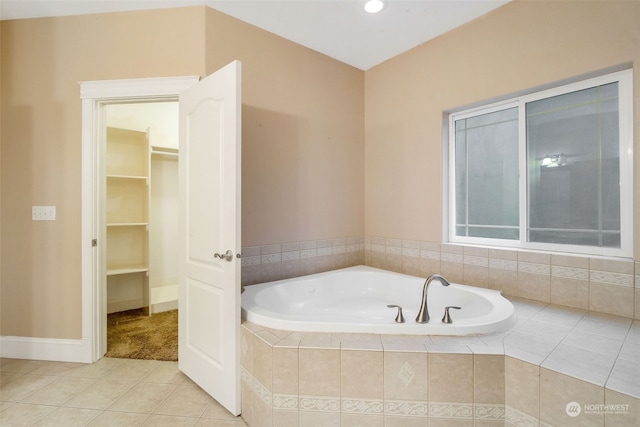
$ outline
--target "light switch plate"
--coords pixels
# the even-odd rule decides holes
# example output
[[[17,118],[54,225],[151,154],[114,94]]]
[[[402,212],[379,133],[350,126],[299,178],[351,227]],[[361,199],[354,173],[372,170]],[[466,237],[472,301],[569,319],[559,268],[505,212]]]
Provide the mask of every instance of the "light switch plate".
[[[36,221],[45,220],[56,220],[56,206],[32,206],[32,220]]]

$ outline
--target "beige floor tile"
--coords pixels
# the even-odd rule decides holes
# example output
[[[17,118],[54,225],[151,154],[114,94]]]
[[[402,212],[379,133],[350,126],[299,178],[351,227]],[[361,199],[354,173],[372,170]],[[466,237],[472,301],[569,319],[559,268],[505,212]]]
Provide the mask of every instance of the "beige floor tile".
[[[214,400],[200,388],[193,385],[179,385],[173,392],[154,412],[154,414],[194,417],[200,417],[211,403]]]
[[[34,426],[41,427],[55,427],[64,426],[66,427],[85,426],[92,420],[101,414],[101,410],[74,408],[69,408],[59,407],[36,423]]]
[[[152,413],[175,389],[177,385],[169,384],[147,383],[138,383],[118,399],[114,404],[109,407],[109,410],[142,413]]]
[[[125,360],[123,363],[111,371],[107,376],[108,379],[131,381],[138,381],[144,378],[158,366],[160,362],[153,360]]]
[[[124,381],[102,379],[96,382],[87,388],[81,393],[63,404],[66,407],[72,407],[94,409],[105,409],[112,405],[115,401],[127,391],[136,383]]]
[[[35,391],[45,386],[56,379],[57,377],[26,374],[19,377],[0,386],[0,400],[5,401],[14,401],[16,402],[21,400]]]
[[[212,399],[211,403],[209,405],[205,410],[201,416],[203,418],[209,418],[229,420],[237,420],[238,418],[230,413],[230,412],[216,401]]]
[[[8,372],[0,372],[0,386],[21,376],[25,374],[20,373]]]
[[[243,420],[234,421],[228,420],[206,419],[200,419],[195,426],[200,427],[247,427]],[[284,426],[278,426],[281,427],[286,427]]]
[[[97,417],[87,425],[93,427],[112,427],[116,426],[118,427],[139,426],[148,418],[147,414],[130,413],[126,412],[104,411]]]
[[[30,360],[14,359],[4,358],[0,360],[0,371],[4,372],[25,373],[29,373],[47,363],[46,362],[37,360]]]
[[[0,413],[0,425],[5,426],[28,426],[33,424],[53,411],[56,407],[51,406],[26,404],[18,403],[1,412]]]
[[[62,362],[53,362],[49,361],[36,368],[29,373],[39,375],[55,375],[53,376],[63,375],[69,371],[87,365],[82,363]]]
[[[27,403],[51,405],[59,406],[97,381],[96,379],[86,378],[64,377],[58,377],[53,381],[41,388],[35,391],[21,401]]]
[[[144,382],[171,384],[181,384],[188,378],[179,370],[177,362],[167,362],[159,365],[147,374],[141,381]]]
[[[115,369],[123,363],[122,359],[105,358],[105,357],[92,364],[86,364],[69,370],[65,372],[66,376],[93,378],[105,378]]]
[[[8,402],[0,401],[0,412],[16,404],[15,402]]]
[[[179,371],[177,362],[148,361],[104,358],[93,364],[81,364],[61,362],[46,362],[0,358],[0,425],[73,426],[140,426],[188,426],[247,427],[242,417],[235,417]]]
[[[142,426],[163,427],[161,426],[172,427],[186,427],[195,426],[198,421],[198,418],[192,417],[182,417],[166,415],[151,415],[143,422]]]

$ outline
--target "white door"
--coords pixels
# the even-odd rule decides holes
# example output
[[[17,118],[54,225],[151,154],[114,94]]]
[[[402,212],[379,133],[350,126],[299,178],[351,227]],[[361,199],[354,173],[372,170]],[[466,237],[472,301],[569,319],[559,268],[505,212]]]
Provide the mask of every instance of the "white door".
[[[233,414],[237,415],[241,412],[240,389],[240,259],[235,255],[240,252],[241,126],[241,63],[235,61],[181,93],[179,98],[180,136],[179,181],[180,204],[179,349],[179,368],[196,383]]]

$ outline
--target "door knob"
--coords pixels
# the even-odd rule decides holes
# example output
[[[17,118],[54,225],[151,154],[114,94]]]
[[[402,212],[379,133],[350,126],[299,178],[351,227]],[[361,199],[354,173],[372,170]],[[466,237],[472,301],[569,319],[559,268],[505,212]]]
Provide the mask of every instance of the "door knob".
[[[231,250],[227,250],[224,254],[216,253],[214,254],[214,258],[218,258],[223,259],[229,262],[231,262],[233,258],[233,254]]]

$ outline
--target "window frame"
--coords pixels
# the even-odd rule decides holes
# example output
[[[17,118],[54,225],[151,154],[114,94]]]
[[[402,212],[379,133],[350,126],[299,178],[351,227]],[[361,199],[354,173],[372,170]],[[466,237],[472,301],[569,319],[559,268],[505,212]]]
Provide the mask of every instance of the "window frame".
[[[448,112],[448,135],[445,142],[447,146],[444,167],[449,170],[445,176],[448,181],[443,192],[448,198],[446,220],[446,236],[449,243],[536,250],[552,252],[565,252],[590,255],[628,257],[633,257],[633,186],[633,69],[626,69],[544,89],[532,91],[505,99],[455,111]],[[526,133],[526,104],[531,102],[615,82],[618,83],[620,178],[620,230],[621,244],[619,248],[550,243],[528,242],[529,215],[527,146]],[[519,239],[515,240],[456,236],[456,206],[455,121],[518,106],[519,194]]]

